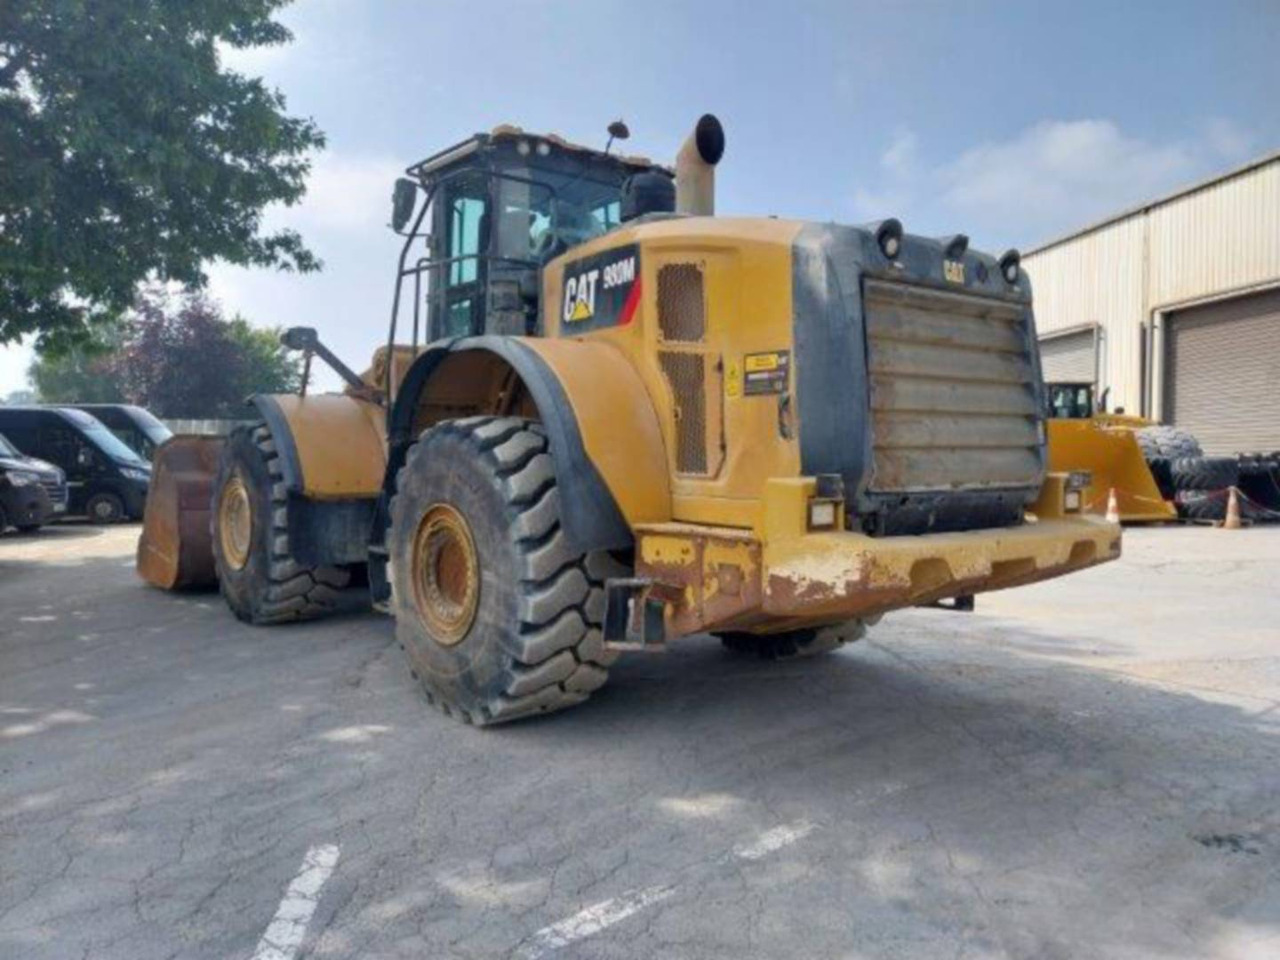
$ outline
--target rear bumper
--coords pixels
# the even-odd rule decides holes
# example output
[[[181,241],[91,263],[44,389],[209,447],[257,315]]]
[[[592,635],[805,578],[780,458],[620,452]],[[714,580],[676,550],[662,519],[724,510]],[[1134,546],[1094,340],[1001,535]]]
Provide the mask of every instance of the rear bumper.
[[[773,617],[855,617],[953,597],[991,591],[1047,579],[1117,558],[1120,553],[1120,526],[1090,517],[1026,522],[1018,527],[933,535],[873,538],[853,533],[812,534],[765,550],[762,612]]]
[[[655,594],[667,604],[667,636],[731,629],[784,629],[872,617],[894,609],[1032,583],[1115,559],[1120,555],[1120,526],[1095,517],[1073,517],[1029,521],[1017,527],[917,536],[873,537],[851,532],[806,533],[763,540],[752,531],[681,524],[655,524],[637,528],[637,576],[653,581]]]

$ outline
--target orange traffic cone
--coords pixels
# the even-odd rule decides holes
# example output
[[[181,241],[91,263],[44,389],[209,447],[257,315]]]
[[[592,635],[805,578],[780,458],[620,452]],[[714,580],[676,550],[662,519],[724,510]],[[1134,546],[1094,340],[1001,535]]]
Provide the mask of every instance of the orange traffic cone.
[[[1113,486],[1110,490],[1106,514],[1107,523],[1120,523],[1120,518],[1117,494]]]
[[[1241,522],[1238,495],[1238,489],[1233,485],[1229,490],[1227,506],[1225,517],[1222,525],[1223,529],[1241,529]]]

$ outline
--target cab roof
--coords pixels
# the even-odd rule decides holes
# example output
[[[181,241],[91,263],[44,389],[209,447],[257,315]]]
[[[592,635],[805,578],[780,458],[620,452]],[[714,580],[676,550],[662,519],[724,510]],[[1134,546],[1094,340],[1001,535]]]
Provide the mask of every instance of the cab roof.
[[[545,144],[550,150],[568,154],[577,154],[620,167],[630,171],[657,170],[674,176],[673,169],[655,163],[646,156],[609,153],[569,141],[556,134],[539,134],[511,124],[500,124],[487,133],[478,133],[409,167],[406,172],[412,176],[425,178],[487,148],[526,141],[530,147],[530,156],[537,156],[538,147]]]

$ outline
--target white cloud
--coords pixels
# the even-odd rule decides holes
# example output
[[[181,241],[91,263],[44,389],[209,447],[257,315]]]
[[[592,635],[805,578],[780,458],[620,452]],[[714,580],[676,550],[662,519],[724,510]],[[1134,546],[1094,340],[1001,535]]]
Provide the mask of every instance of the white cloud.
[[[306,195],[300,204],[282,218],[301,221],[299,226],[325,230],[377,229],[384,227],[390,219],[392,186],[396,177],[402,174],[406,164],[384,157],[352,157],[335,154],[322,154],[313,164]]]
[[[404,164],[385,156],[330,153],[320,155],[314,163],[305,198],[294,208],[275,207],[264,219],[266,231],[292,226],[300,231],[306,244],[326,262],[322,273],[305,275],[213,264],[209,270],[211,293],[229,314],[239,313],[259,326],[313,325],[327,344],[356,369],[362,369],[375,346],[385,340],[396,258],[401,241],[388,229],[393,181],[403,173]],[[320,363],[314,369],[319,390],[339,388],[340,379]]]
[[[952,160],[930,164],[921,160],[920,141],[909,131],[897,130],[880,159],[883,183],[857,186],[852,195],[853,208],[861,217],[899,216],[913,232],[938,233],[967,232],[986,247],[1012,243],[1024,245],[1040,241],[1149,199],[1222,168],[1227,161],[1238,162],[1252,147],[1252,138],[1233,123],[1220,118],[1204,122],[1195,137],[1155,143],[1126,133],[1109,119],[1044,120],[1006,139],[986,142],[970,147]]]
[[[1042,121],[1008,141],[983,144],[965,151],[957,160],[940,168],[944,204],[959,214],[1021,223],[1039,231],[1056,232],[1083,217],[1088,220],[1153,196],[1195,175],[1196,163],[1192,150],[1183,144],[1158,145],[1126,136],[1109,120]]]
[[[1234,121],[1220,117],[1208,119],[1203,126],[1204,137],[1212,149],[1226,160],[1240,163],[1255,152],[1255,138],[1249,133],[1238,126]]]
[[[889,145],[880,157],[880,166],[891,176],[905,177],[914,174],[918,166],[918,155],[919,141],[915,133],[906,128],[900,127],[895,132]]]

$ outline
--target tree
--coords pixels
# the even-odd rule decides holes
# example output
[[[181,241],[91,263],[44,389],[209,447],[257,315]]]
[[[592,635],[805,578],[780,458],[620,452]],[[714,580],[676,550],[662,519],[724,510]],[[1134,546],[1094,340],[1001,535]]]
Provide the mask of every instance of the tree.
[[[149,277],[199,289],[208,281],[202,265],[214,259],[300,271],[318,270],[319,263],[294,230],[262,234],[262,211],[271,203],[295,204],[304,193],[309,152],[323,146],[323,135],[310,120],[287,116],[283,96],[255,79],[221,67],[219,45],[243,48],[287,43],[291,33],[271,17],[287,0],[3,0],[0,4],[0,345],[34,332],[41,352],[65,350],[129,308],[139,283]]]
[[[10,392],[4,400],[0,402],[5,405],[18,406],[37,403],[36,393],[28,389],[18,389]]]
[[[28,371],[42,402],[125,402],[147,407],[158,416],[173,418],[244,418],[244,400],[253,393],[295,392],[301,383],[301,361],[281,346],[278,329],[255,329],[242,316],[226,321],[216,303],[197,292],[172,298],[158,288],[142,293],[133,315],[87,345],[72,348],[60,356],[42,356]]]
[[[126,400],[114,365],[115,354],[123,347],[125,329],[122,325],[114,323],[109,326],[95,331],[92,338],[56,354],[42,355],[28,367],[28,376],[40,401],[44,403],[120,403]]]
[[[216,303],[196,292],[174,300],[154,291],[141,297],[122,349],[112,358],[111,369],[128,401],[147,407],[158,416],[173,418],[243,418],[246,414],[244,400],[253,393],[291,392],[299,388],[302,362],[288,353],[279,341],[279,329],[254,329],[241,316],[227,322]]]

